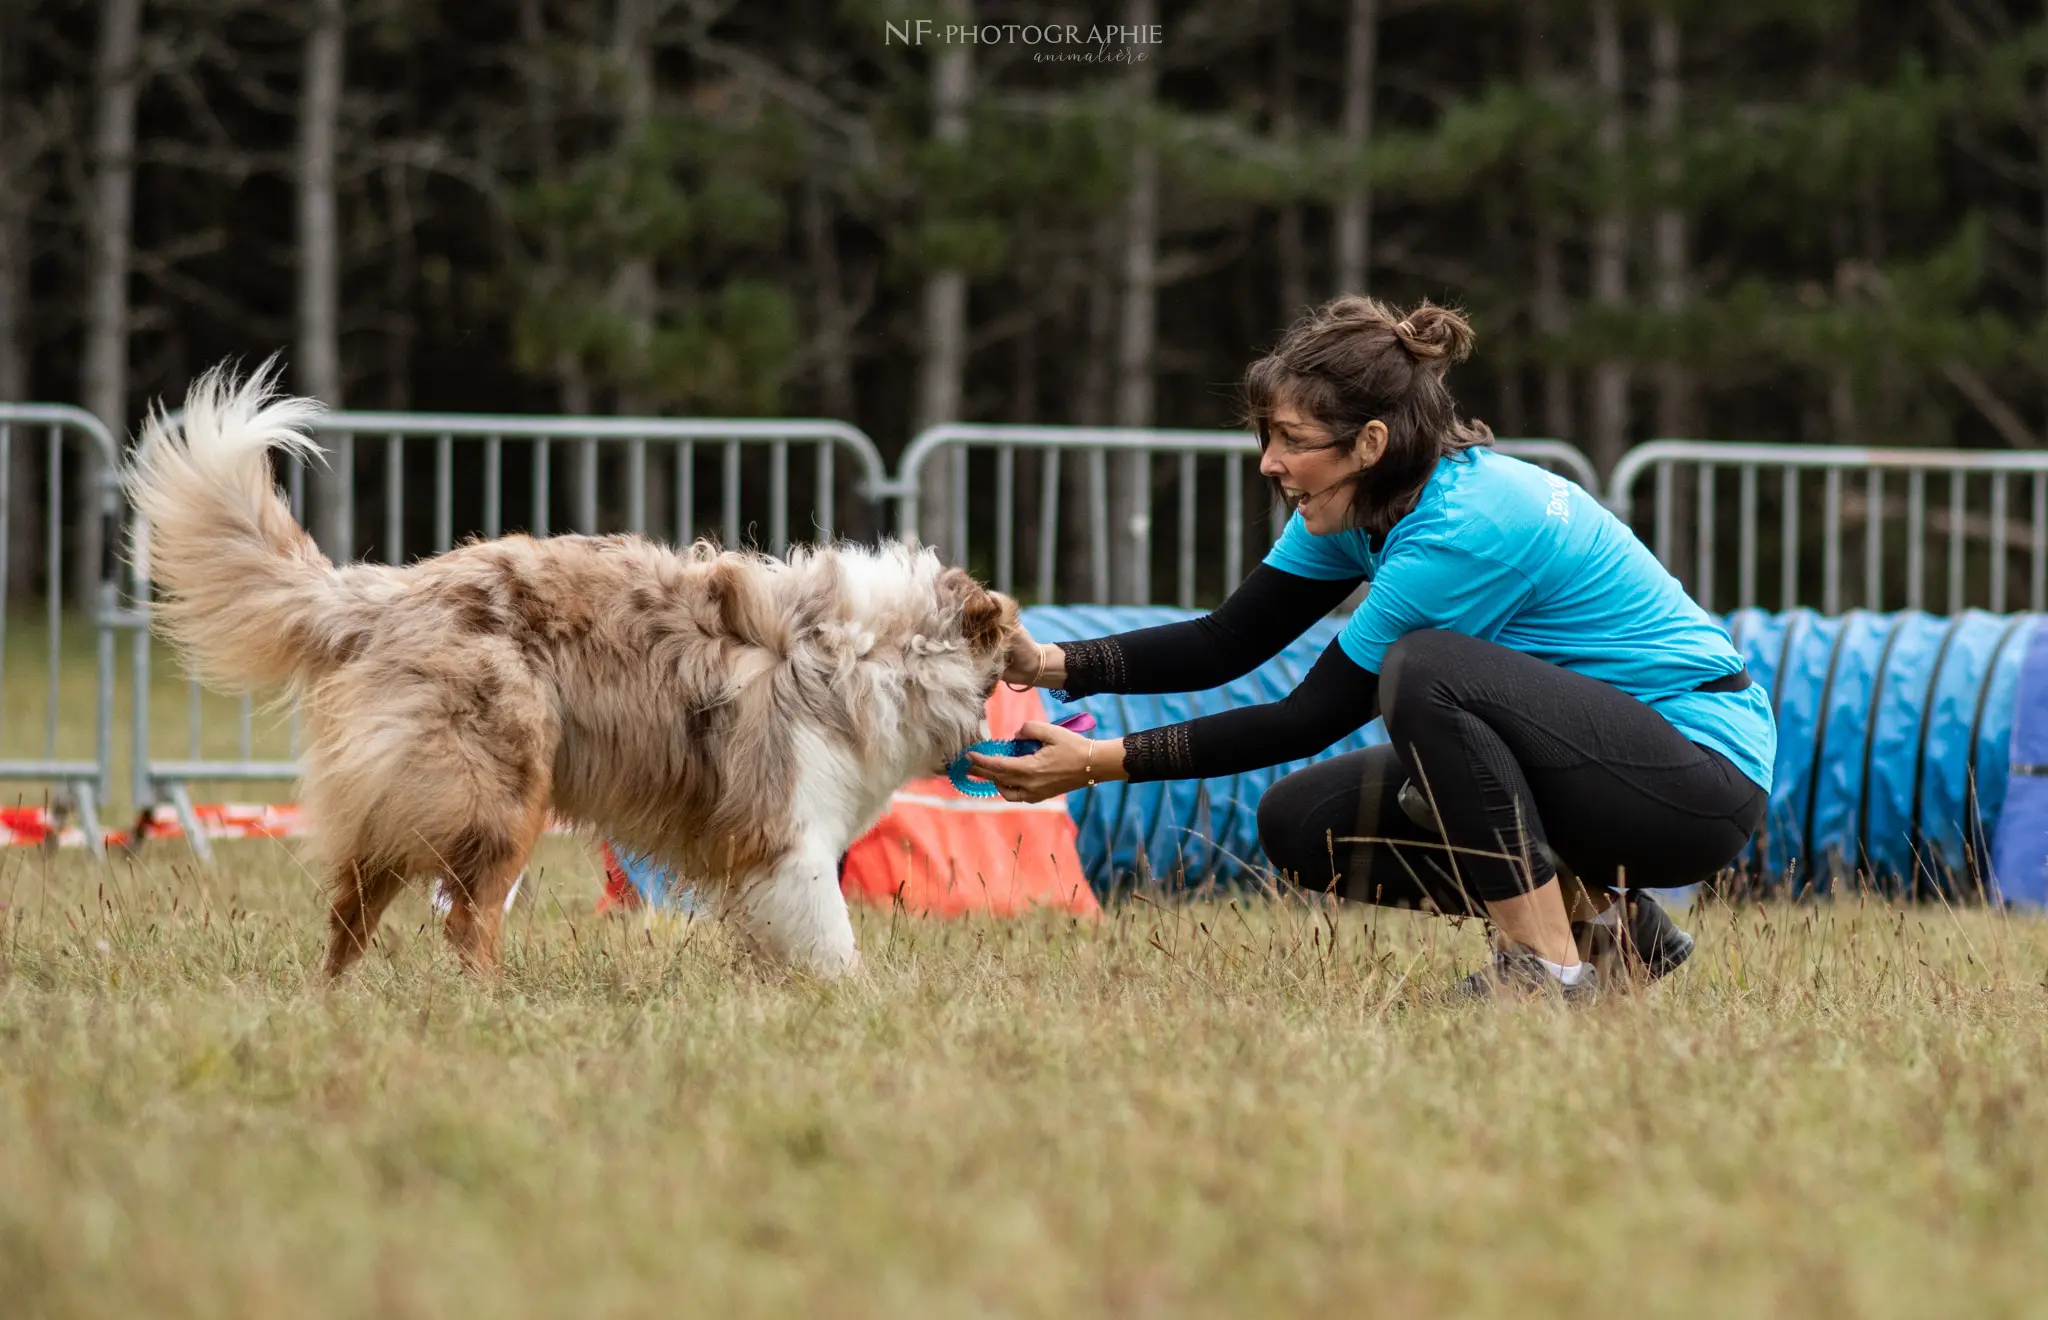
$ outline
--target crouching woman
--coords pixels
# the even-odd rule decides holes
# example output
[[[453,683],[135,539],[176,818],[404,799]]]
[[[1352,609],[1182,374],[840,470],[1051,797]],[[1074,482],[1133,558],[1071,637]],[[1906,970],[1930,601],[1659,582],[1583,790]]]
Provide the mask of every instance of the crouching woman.
[[[1458,313],[1426,303],[1403,315],[1369,298],[1345,297],[1310,313],[1246,373],[1246,403],[1266,475],[1294,512],[1266,559],[1215,612],[1190,621],[1079,642],[1041,645],[1021,629],[1012,636],[1006,678],[1084,695],[1205,690],[1251,672],[1368,581],[1367,597],[1300,684],[1286,699],[1102,741],[1037,724],[1023,731],[1046,744],[1030,758],[975,758],[1008,799],[1033,802],[1105,779],[1143,781],[1224,776],[1313,756],[1383,713],[1390,742],[1316,763],[1277,781],[1259,804],[1259,836],[1271,864],[1298,883],[1358,901],[1485,917],[1494,936],[1491,964],[1460,983],[1468,994],[1596,993],[1597,972],[1580,951],[1626,928],[1653,977],[1676,968],[1693,943],[1636,887],[1679,886],[1711,876],[1736,858],[1765,811],[1777,739],[1770,705],[1726,635],[1624,524],[1574,483],[1494,451],[1484,423],[1461,418],[1445,377],[1470,352],[1474,333]],[[1561,865],[1583,881],[1588,897],[1569,912],[1558,878]]]

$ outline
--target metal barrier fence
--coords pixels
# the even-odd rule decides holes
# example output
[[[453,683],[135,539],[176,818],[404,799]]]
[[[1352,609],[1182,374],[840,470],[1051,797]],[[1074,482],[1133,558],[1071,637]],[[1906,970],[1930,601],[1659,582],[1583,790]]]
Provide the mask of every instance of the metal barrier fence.
[[[1073,597],[1109,604],[1121,593],[1145,597],[1128,603],[1156,603],[1165,593],[1150,590],[1150,569],[1159,554],[1152,532],[1162,521],[1172,540],[1173,602],[1184,608],[1228,592],[1279,534],[1288,513],[1257,474],[1257,444],[1248,432],[948,424],[925,429],[907,446],[890,492],[898,499],[900,534],[935,536],[951,558],[976,569],[1000,591],[1016,592],[1020,563],[1027,566],[1031,599],[1042,605]],[[1577,448],[1557,440],[1499,440],[1498,449],[1557,471],[1593,491],[1599,485],[1591,464]],[[941,530],[919,527],[919,497],[924,473],[936,455],[959,451],[963,460],[941,466],[954,487],[946,504],[952,525]],[[1142,463],[1138,498],[1117,508],[1109,461],[1113,453]],[[1212,581],[1201,581],[1203,530],[1222,535],[1222,553]],[[1134,563],[1141,571],[1124,575],[1132,591],[1113,594],[1112,565]],[[1085,574],[1071,562],[1074,548],[1085,548]],[[1076,452],[1078,472],[1065,464],[1068,452]],[[1163,495],[1168,518],[1154,517]]]
[[[1853,604],[1872,610],[1931,609],[1952,615],[1974,606],[2000,612],[2015,606],[2040,611],[2048,604],[2048,454],[1654,441],[1629,450],[1613,472],[1607,499],[1709,610],[1764,605],[1767,587],[1776,586],[1773,609],[1809,605],[1830,616]],[[1940,594],[1930,592],[1930,568],[1939,576]]]
[[[114,631],[119,613],[115,564],[122,509],[116,445],[109,430],[93,415],[70,405],[0,404],[0,781],[42,783],[60,790],[52,806],[74,814],[95,853],[101,850],[100,808],[111,792],[115,669]],[[67,699],[67,592],[74,589],[90,598],[92,615],[83,626],[92,643],[95,663],[90,733],[66,725],[65,710],[83,703]],[[67,469],[75,481],[81,469],[92,485],[85,504],[100,526],[101,563],[66,564],[66,509],[75,487],[67,485]],[[10,520],[30,508],[13,483],[41,477],[40,562],[30,571],[12,559],[20,531]],[[41,608],[21,613],[9,590],[20,582],[41,593]],[[39,620],[42,635],[23,648],[11,644]]]
[[[391,564],[447,550],[463,535],[494,537],[511,531],[644,532],[684,541],[715,531],[726,545],[753,542],[781,555],[793,539],[826,539],[838,534],[849,502],[862,523],[876,521],[870,502],[887,483],[884,464],[872,440],[852,425],[826,420],[645,419],[411,414],[337,411],[321,417],[313,431],[330,453],[326,481],[341,483],[343,517],[328,529],[327,552],[338,561],[355,558],[356,533],[368,527],[367,556]],[[295,709],[258,744],[252,698],[236,704],[234,742],[226,747],[217,730],[218,704],[188,679],[184,756],[163,756],[151,737],[151,653],[146,628],[135,635],[134,795],[137,801],[171,803],[197,852],[210,855],[187,788],[192,780],[274,780],[295,778],[301,731]],[[288,459],[281,476],[294,514],[306,523],[309,477],[305,465]],[[619,526],[604,526],[604,485],[619,487]],[[137,580],[135,599],[149,600],[150,583]],[[358,486],[363,467],[374,467],[374,480]],[[794,449],[809,449],[808,462],[792,462]]]
[[[915,436],[891,478],[874,442],[852,426],[826,421],[507,417],[336,412],[315,427],[334,463],[320,478],[288,460],[279,475],[302,522],[311,503],[342,512],[315,527],[333,556],[396,562],[445,550],[466,534],[638,531],[685,541],[702,530],[781,554],[792,541],[881,531],[885,501],[894,501],[901,534],[927,533],[1000,589],[1049,602],[1076,597],[1108,601],[1118,562],[1159,568],[1182,607],[1227,593],[1279,532],[1287,512],[1263,490],[1251,437],[1235,432],[948,424]],[[2048,606],[2048,454],[1862,449],[1657,441],[1629,451],[1604,496],[1711,610],[1758,604],[1775,578],[1779,606],[1964,609]],[[132,628],[132,788],[137,804],[171,803],[201,855],[208,851],[188,794],[190,781],[291,779],[300,745],[297,714],[289,711],[258,735],[254,704],[208,697],[187,681],[182,712],[153,726],[147,580],[132,582],[134,609],[122,610],[113,552],[121,506],[112,435],[86,412],[56,405],[0,405],[0,778],[59,785],[94,839],[112,781],[116,631]],[[22,646],[9,647],[8,546],[20,540],[5,524],[19,447],[41,436],[47,508],[64,508],[67,453],[84,444],[97,459],[98,511],[107,529],[88,622],[96,655],[91,744],[63,721],[67,583],[85,569],[65,563],[61,518],[52,518],[43,544],[37,678],[22,683]],[[1498,448],[1600,489],[1589,460],[1562,441],[1501,440]],[[920,529],[919,492],[934,455],[951,451],[946,527]]]

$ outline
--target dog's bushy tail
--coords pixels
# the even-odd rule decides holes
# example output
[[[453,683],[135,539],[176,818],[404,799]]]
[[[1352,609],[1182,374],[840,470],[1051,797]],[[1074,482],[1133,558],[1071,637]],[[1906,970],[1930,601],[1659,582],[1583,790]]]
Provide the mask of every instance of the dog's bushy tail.
[[[278,394],[273,361],[239,383],[226,365],[211,370],[192,386],[179,426],[157,410],[147,419],[126,479],[138,518],[129,542],[132,560],[159,588],[154,610],[157,629],[173,643],[200,681],[223,691],[247,691],[309,676],[361,634],[365,621],[343,577],[294,519],[275,487],[267,455],[273,446],[315,460],[323,453],[302,429],[322,411],[317,401]]]

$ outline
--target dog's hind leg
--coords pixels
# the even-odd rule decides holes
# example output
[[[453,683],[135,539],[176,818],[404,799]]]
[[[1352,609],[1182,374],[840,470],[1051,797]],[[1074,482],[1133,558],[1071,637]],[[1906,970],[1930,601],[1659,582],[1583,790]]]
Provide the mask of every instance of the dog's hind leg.
[[[404,886],[406,878],[402,871],[387,864],[351,858],[336,868],[331,884],[333,895],[330,917],[330,939],[325,968],[327,977],[337,978],[367,951],[386,907]]]
[[[513,886],[526,865],[546,821],[545,802],[536,802],[510,830],[494,830],[475,825],[462,831],[446,853],[450,909],[443,931],[461,959],[466,971],[483,975],[494,974],[498,967],[504,907]]]
[[[827,980],[857,971],[861,964],[847,908],[839,885],[837,852],[813,841],[803,841],[765,872],[739,880],[726,909],[727,916],[739,923],[758,953],[770,960]]]

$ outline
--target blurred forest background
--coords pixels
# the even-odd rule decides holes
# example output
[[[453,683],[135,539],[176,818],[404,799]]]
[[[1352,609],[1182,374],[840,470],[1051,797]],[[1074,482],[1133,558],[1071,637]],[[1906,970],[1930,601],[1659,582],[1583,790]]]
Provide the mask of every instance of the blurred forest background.
[[[892,456],[918,427],[942,420],[1230,426],[1242,367],[1303,307],[1345,290],[1460,303],[1480,330],[1480,355],[1455,378],[1462,400],[1501,434],[1570,439],[1606,470],[1632,442],[1664,436],[1795,442],[2036,447],[2048,431],[2048,7],[2034,0],[1131,0],[1093,4],[939,0],[0,0],[0,398],[80,402],[124,433],[144,406],[223,356],[286,349],[295,386],[349,408],[825,416],[857,422]],[[1110,29],[1101,45],[1025,41],[1035,23]],[[34,454],[17,445],[13,500],[34,503]],[[992,41],[945,40],[947,27],[978,24]],[[17,502],[14,536],[33,538],[34,511]]]

